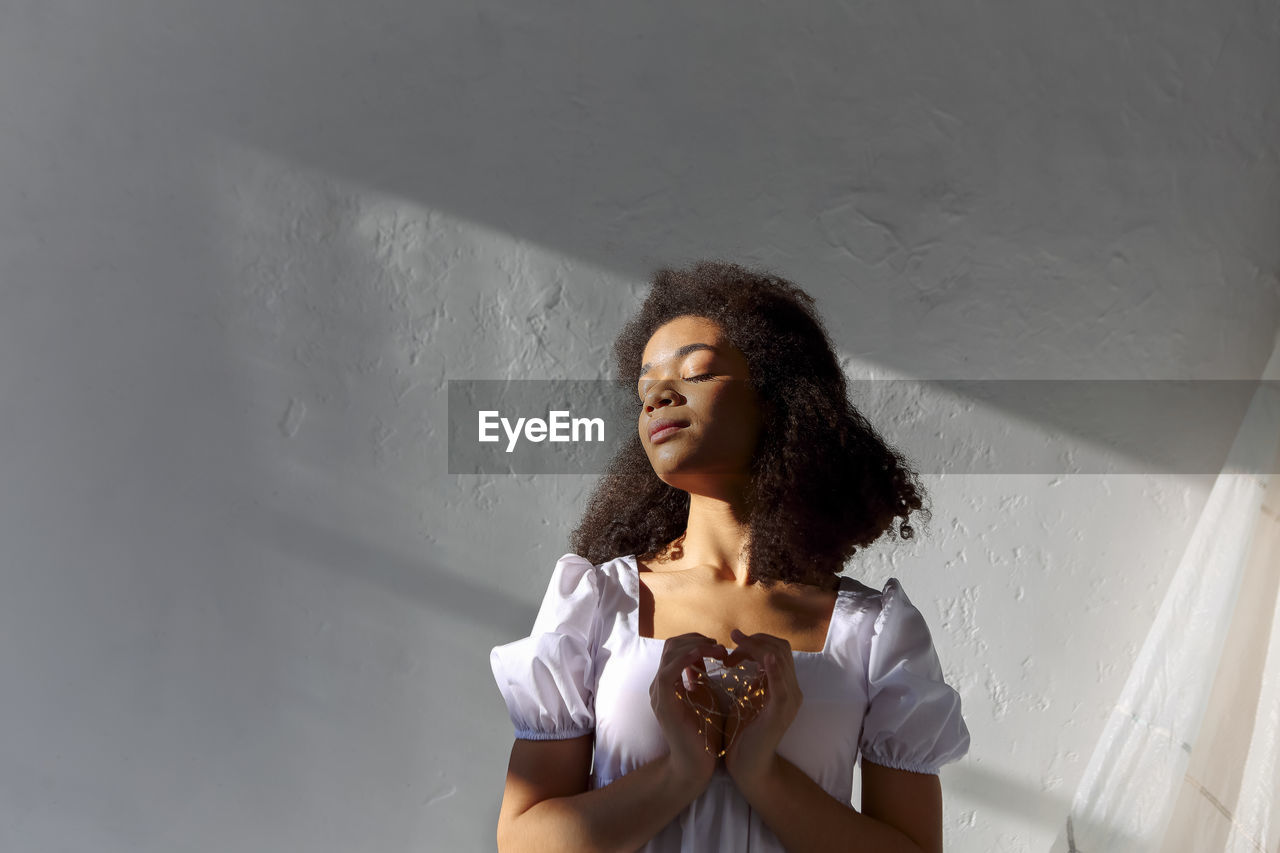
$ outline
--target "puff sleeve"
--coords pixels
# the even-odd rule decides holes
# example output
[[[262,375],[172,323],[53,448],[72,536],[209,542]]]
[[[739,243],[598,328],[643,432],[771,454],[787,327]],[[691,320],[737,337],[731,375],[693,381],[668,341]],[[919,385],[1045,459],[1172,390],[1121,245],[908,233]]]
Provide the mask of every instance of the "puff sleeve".
[[[493,674],[515,729],[515,738],[538,740],[571,738],[594,731],[594,653],[596,616],[600,599],[600,580],[594,565],[576,554],[565,554],[557,562],[529,636],[491,649],[490,661]]]
[[[924,616],[910,601],[896,578],[890,578],[883,587],[881,610],[875,621],[867,660],[868,702],[859,743],[864,758],[880,765],[921,773],[936,774],[941,766],[963,757],[969,750],[969,733],[961,713],[961,700],[958,692],[946,683]]]

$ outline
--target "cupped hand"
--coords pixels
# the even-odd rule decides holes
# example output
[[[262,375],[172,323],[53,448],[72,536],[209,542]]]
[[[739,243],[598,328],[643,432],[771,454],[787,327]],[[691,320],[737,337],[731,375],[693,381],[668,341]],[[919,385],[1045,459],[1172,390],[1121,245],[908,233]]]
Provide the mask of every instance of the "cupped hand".
[[[685,694],[701,707],[715,707],[715,699],[707,684],[704,656],[725,661],[728,652],[710,637],[697,633],[688,633],[668,638],[664,644],[657,671],[650,687],[651,704],[669,748],[669,759],[678,779],[703,787],[714,773],[722,743],[719,719],[705,720],[685,699]],[[694,689],[686,688],[685,669],[690,671],[687,681]]]
[[[762,664],[764,674],[764,690],[763,705],[755,715],[739,727],[730,720],[724,736],[728,745],[724,758],[726,770],[742,791],[757,783],[767,774],[772,766],[778,744],[794,720],[803,702],[803,696],[796,677],[791,647],[786,639],[765,633],[746,635],[735,629],[730,637],[737,645],[725,663],[732,667],[747,658]]]

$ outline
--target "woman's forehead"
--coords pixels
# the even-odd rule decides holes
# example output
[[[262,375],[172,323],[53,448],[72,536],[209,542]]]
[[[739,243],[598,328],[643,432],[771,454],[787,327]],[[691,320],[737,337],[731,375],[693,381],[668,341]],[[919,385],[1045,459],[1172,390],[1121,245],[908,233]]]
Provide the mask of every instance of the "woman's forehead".
[[[647,373],[651,369],[671,361],[678,361],[691,352],[702,351],[709,351],[715,353],[722,352],[720,348],[714,347],[702,342],[692,342],[679,347],[669,355],[661,355],[653,360],[645,362],[641,367],[641,374]]]
[[[691,350],[689,345],[698,344],[700,349],[727,350],[731,348],[720,326],[712,321],[701,317],[679,317],[665,323],[657,328],[650,337],[644,349],[643,360],[647,363],[654,360],[653,355],[660,358],[671,357],[681,357]],[[679,350],[684,351],[676,355]]]

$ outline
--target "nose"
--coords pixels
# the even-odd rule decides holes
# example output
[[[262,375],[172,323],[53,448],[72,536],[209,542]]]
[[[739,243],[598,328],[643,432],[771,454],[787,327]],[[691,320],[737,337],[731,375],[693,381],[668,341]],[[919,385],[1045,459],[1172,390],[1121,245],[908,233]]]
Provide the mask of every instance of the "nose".
[[[645,399],[644,406],[645,413],[650,413],[655,409],[664,406],[675,405],[676,401],[684,399],[675,390],[669,387],[658,387],[650,390]]]

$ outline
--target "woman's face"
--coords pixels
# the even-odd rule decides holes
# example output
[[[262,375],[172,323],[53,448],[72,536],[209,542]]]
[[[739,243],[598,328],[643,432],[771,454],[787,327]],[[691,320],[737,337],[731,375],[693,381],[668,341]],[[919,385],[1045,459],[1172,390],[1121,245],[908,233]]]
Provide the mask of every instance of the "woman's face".
[[[749,382],[746,357],[726,339],[719,325],[703,317],[683,316],[670,321],[656,329],[644,348],[637,392],[642,403],[638,425],[640,439],[656,475],[669,485],[693,493],[722,492],[726,485],[739,486],[745,484],[760,425],[756,394]],[[651,433],[651,428],[668,419],[680,427]]]

